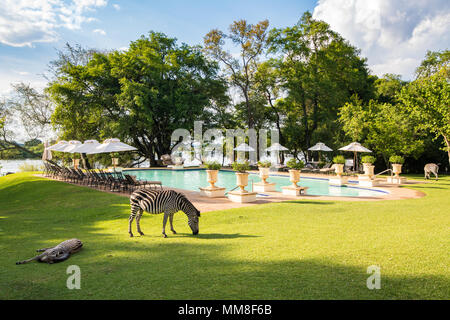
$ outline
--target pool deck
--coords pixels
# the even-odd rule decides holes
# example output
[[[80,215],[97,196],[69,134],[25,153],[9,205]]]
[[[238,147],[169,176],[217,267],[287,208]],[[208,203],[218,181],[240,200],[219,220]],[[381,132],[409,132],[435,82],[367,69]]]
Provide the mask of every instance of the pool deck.
[[[202,212],[214,211],[251,206],[255,205],[275,202],[292,201],[343,201],[370,201],[399,200],[425,197],[425,193],[415,190],[407,188],[407,186],[426,182],[420,181],[408,180],[403,186],[388,184],[386,182],[382,183],[380,187],[368,188],[364,188],[371,190],[379,190],[389,193],[382,193],[377,197],[353,197],[331,196],[314,196],[312,195],[290,196],[285,195],[280,192],[264,192],[264,196],[258,196],[257,201],[250,203],[235,203],[230,201],[227,197],[219,198],[210,198],[202,196],[200,192],[174,188],[162,186],[166,189],[171,189],[185,194],[190,201]],[[309,178],[329,179],[332,175],[326,175],[302,173],[300,177]],[[107,191],[92,187],[84,186],[90,188],[127,197],[129,197],[129,193],[113,192]],[[289,176],[288,172],[271,172],[271,174]],[[257,171],[249,171],[253,173],[257,173]],[[42,174],[38,176],[44,177]]]

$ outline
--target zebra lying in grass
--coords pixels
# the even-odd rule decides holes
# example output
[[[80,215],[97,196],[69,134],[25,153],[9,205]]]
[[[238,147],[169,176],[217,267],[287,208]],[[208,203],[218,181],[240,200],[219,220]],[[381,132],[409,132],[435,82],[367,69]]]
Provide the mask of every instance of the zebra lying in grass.
[[[50,264],[63,261],[69,258],[70,254],[77,252],[81,249],[83,245],[81,241],[77,239],[71,239],[62,242],[56,246],[48,248],[38,249],[37,252],[44,252],[30,259],[17,262],[15,264],[24,264],[32,261],[45,262]]]
[[[439,164],[429,163],[430,164],[426,164],[424,168],[425,178],[426,179],[430,179],[430,173],[433,173],[436,178],[436,180],[438,180],[438,176]]]
[[[129,228],[128,230],[130,237],[133,237],[132,228],[132,223],[135,217],[136,221],[137,230],[140,235],[144,235],[140,228],[140,220],[143,213],[145,211],[152,214],[157,214],[164,213],[162,234],[166,239],[165,226],[169,217],[171,230],[175,235],[176,233],[173,227],[173,217],[176,212],[182,211],[188,216],[188,223],[194,235],[197,235],[199,231],[199,223],[200,211],[196,209],[194,205],[182,194],[172,190],[158,190],[138,189],[132,193],[130,197],[131,211],[129,219]]]

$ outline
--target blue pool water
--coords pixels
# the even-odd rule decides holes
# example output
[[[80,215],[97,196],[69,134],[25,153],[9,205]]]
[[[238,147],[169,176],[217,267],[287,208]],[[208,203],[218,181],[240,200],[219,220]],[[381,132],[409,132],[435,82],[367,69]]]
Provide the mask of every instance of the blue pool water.
[[[146,180],[161,181],[164,186],[194,191],[199,191],[199,187],[205,187],[209,185],[207,179],[205,170],[164,170],[153,169],[149,170],[127,170],[123,173],[135,175],[139,180]],[[347,187],[329,186],[327,179],[311,178],[302,178],[299,183],[300,186],[308,187],[307,193],[310,195],[335,196],[358,197],[378,197],[388,192],[386,192],[354,187]],[[228,191],[236,187],[236,177],[234,172],[220,170],[218,176],[218,181],[215,186],[224,187]],[[268,182],[276,183],[276,190],[281,192],[281,187],[291,185],[288,177],[274,174],[267,179]],[[249,174],[249,184],[262,181],[257,174]]]

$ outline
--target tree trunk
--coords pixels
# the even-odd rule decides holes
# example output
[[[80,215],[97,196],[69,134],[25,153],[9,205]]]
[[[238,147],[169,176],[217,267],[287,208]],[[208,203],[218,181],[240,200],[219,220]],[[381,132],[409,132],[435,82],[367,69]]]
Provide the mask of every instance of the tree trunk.
[[[444,134],[442,134],[443,137],[447,147],[448,158],[449,160],[449,166],[450,164],[450,137],[448,137]]]
[[[86,154],[87,153],[82,153],[81,156],[83,167],[83,168],[88,170],[92,168],[88,158]]]

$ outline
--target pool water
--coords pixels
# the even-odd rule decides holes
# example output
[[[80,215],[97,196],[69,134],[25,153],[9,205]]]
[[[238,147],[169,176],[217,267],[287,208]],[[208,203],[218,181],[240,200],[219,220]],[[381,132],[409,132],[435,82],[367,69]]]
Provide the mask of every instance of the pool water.
[[[177,188],[194,191],[199,191],[199,187],[208,187],[206,171],[201,169],[195,170],[165,170],[151,169],[149,170],[127,170],[123,173],[134,175],[140,180],[144,180],[161,181],[163,186]],[[301,177],[299,185],[304,187],[308,187],[307,194],[311,195],[330,196],[361,197],[378,197],[388,192],[354,187],[348,187],[330,186],[327,179],[319,178],[307,178]],[[234,172],[220,170],[218,176],[218,181],[215,186],[224,187],[229,191],[236,187],[236,177]],[[281,191],[281,186],[287,186],[293,184],[289,181],[289,177],[273,174],[266,181],[276,183],[276,190]],[[246,189],[249,190],[250,184],[262,181],[257,174],[250,173],[249,178],[249,185]]]

